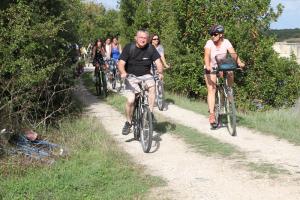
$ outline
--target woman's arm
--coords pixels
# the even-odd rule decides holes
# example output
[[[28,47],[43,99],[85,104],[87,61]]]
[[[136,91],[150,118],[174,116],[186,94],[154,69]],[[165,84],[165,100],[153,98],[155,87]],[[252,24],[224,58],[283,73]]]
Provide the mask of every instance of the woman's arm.
[[[163,64],[166,68],[170,68],[170,67],[166,62],[166,60],[163,52],[161,55],[161,60]]]
[[[238,66],[242,67],[242,69],[245,65],[240,59],[235,51],[233,47],[232,47],[228,49],[228,51],[231,55],[233,59],[234,58],[237,62]]]
[[[209,48],[205,48],[204,56],[204,60],[205,68],[210,71],[212,71],[212,66],[210,66],[210,57],[211,49]]]
[[[101,47],[101,54],[104,59],[106,52],[104,47]]]

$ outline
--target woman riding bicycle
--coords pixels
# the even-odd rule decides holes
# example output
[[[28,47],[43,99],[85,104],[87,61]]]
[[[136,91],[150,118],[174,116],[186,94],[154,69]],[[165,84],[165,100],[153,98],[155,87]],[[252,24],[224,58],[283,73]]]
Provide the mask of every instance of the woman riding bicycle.
[[[161,57],[161,60],[165,68],[169,68],[171,67],[167,64],[164,54],[164,49],[160,41],[160,39],[158,35],[159,34],[153,34],[151,38],[151,43],[156,49],[159,53]]]
[[[106,66],[104,61],[105,51],[104,46],[103,48],[103,43],[101,39],[97,39],[94,45],[92,52],[92,57],[94,68],[95,66],[94,76],[96,76],[96,71],[97,73],[99,69],[100,71],[100,67],[103,67],[103,69],[106,69]]]
[[[116,62],[118,61],[119,57],[122,52],[122,50],[121,46],[118,41],[117,37],[113,37],[113,39],[111,45],[111,58]]]
[[[217,55],[224,54],[228,53],[236,57],[236,53],[232,45],[229,40],[224,38],[224,27],[221,25],[213,25],[209,31],[210,36],[211,34],[211,39],[206,42],[204,56],[204,60],[205,64],[204,68],[205,72],[205,79],[208,93],[207,98],[208,106],[210,115],[209,116],[209,124],[215,124],[215,119],[214,110],[215,104],[216,82],[217,77],[214,69],[217,68],[217,62],[215,58]],[[234,75],[232,71],[229,71],[227,76],[228,80],[229,86],[233,86]],[[237,65],[244,68],[245,64],[237,57]]]

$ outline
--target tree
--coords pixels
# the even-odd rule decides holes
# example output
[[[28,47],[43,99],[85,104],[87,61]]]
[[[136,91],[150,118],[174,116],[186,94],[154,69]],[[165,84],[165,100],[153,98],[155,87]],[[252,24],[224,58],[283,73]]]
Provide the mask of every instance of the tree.
[[[33,126],[50,123],[69,111],[71,103],[71,94],[73,83],[73,79],[68,54],[68,50],[67,45],[77,39],[76,22],[76,14],[80,6],[80,1],[75,0],[69,1],[62,0],[50,1],[35,0],[31,1],[19,0],[21,1],[11,2],[4,6],[0,13],[0,73],[0,103],[1,125],[8,127],[19,128],[25,124]]]

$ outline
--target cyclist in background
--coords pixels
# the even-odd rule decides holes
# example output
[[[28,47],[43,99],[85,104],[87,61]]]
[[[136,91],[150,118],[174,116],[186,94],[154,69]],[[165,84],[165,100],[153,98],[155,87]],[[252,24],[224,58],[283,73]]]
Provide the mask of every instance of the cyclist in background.
[[[122,52],[122,50],[121,46],[118,41],[117,37],[113,37],[113,39],[111,45],[111,58],[116,62],[118,61],[119,57]]]
[[[105,53],[106,51],[105,55],[105,59],[108,60],[111,58],[111,38],[109,37],[107,37],[105,43]]]
[[[101,39],[97,39],[93,47],[92,53],[92,57],[94,68],[95,66],[94,76],[96,76],[96,73],[99,69],[100,71],[100,67],[103,67],[104,71],[107,68],[104,61],[105,51],[104,46],[103,48],[103,43]]]
[[[159,34],[153,34],[150,40],[152,45],[154,46],[159,53],[161,57],[161,60],[165,68],[169,68],[171,67],[167,64],[164,54],[164,49],[161,43],[160,44],[160,39],[158,35]]]
[[[126,117],[127,120],[122,130],[122,135],[128,135],[130,131],[133,112],[134,110],[135,95],[138,93],[139,89],[138,83],[141,81],[139,79],[145,79],[149,94],[149,108],[153,117],[153,109],[155,101],[155,82],[153,77],[151,74],[151,66],[153,62],[156,64],[160,79],[163,79],[163,66],[160,59],[160,56],[156,49],[152,45],[148,43],[149,39],[149,33],[144,30],[138,30],[135,37],[135,43],[126,45],[121,54],[118,64],[118,68],[122,78],[126,78],[128,74],[132,74],[136,76],[128,78],[126,82],[126,95],[127,99],[125,107]]]
[[[214,68],[217,68],[217,63],[215,57],[216,55],[229,53],[233,55],[237,55],[232,45],[229,40],[224,38],[224,27],[221,25],[213,25],[209,31],[210,36],[211,34],[211,39],[207,41],[204,50],[204,62],[205,64],[204,68],[205,72],[205,79],[208,93],[207,98],[208,106],[210,115],[209,116],[209,123],[214,125],[215,121],[215,117],[214,113],[215,101],[216,85],[216,81],[217,77]],[[232,86],[234,77],[232,70],[227,76],[229,85]],[[240,67],[244,67],[246,65],[237,57],[237,63]]]

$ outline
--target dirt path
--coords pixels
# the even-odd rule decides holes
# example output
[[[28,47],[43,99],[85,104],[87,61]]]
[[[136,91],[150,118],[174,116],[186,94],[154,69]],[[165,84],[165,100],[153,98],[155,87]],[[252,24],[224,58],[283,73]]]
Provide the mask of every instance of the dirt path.
[[[160,135],[156,135],[156,140],[151,153],[147,154],[143,153],[140,144],[135,141],[130,141],[132,134],[128,136],[121,135],[121,131],[125,118],[118,112],[89,93],[81,86],[77,91],[80,98],[88,107],[88,112],[97,117],[107,130],[111,134],[124,150],[130,154],[135,162],[144,166],[146,170],[149,174],[160,176],[166,180],[168,184],[165,188],[156,188],[150,196],[155,199],[183,199],[192,200],[196,199],[211,200],[256,200],[260,199],[269,200],[278,200],[287,199],[292,200],[300,199],[300,185],[295,181],[293,176],[285,176],[275,179],[264,178],[258,179],[253,174],[237,164],[234,160],[230,160],[203,156],[192,151],[182,140],[167,133]],[[261,156],[260,160],[282,160],[281,156],[268,155],[272,150],[266,151],[258,147],[255,141],[255,149],[249,147],[245,148],[239,143],[249,140],[256,140],[257,134],[253,134],[247,130],[247,137],[243,129],[238,129],[239,137],[233,138],[220,129],[212,134],[222,140],[228,140],[235,141],[235,145],[240,145],[241,149],[247,151],[248,157],[251,158],[256,155]],[[207,126],[206,118],[200,117],[188,111],[182,110],[171,105],[168,111],[162,113],[187,125],[199,124],[202,132],[212,133]],[[265,146],[269,140],[272,144],[272,138],[266,137],[261,142]],[[282,149],[281,155],[290,154],[290,149]],[[278,142],[288,146],[284,141],[274,141]],[[250,143],[244,146],[253,145]]]
[[[186,110],[174,105],[168,105],[169,110],[160,113],[160,114],[186,126],[194,128],[201,132],[209,135],[221,141],[237,146],[241,151],[246,153],[247,158],[251,161],[272,163],[279,167],[287,170],[291,173],[295,175],[299,175],[300,171],[300,147],[289,143],[283,139],[279,139],[272,136],[263,135],[258,132],[245,128],[241,127],[237,127],[238,136],[234,137],[230,136],[226,128],[222,128],[217,130],[211,130],[208,121],[207,117],[204,116],[191,111]]]

